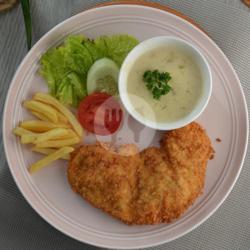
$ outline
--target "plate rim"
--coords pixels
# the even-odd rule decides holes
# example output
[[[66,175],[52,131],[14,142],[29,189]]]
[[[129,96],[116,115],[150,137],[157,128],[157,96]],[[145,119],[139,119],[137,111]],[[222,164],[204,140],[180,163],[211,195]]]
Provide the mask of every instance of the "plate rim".
[[[27,59],[40,44],[44,38],[48,36],[60,27],[78,17],[85,14],[87,12],[93,12],[97,9],[103,9],[115,8],[119,5],[123,7],[139,7],[157,10],[161,11],[166,13],[167,11],[156,8],[138,4],[129,4],[125,3],[123,4],[118,4],[96,7],[83,11],[73,16],[68,18],[55,26],[41,37],[28,53],[27,53],[18,67],[11,81],[7,94],[5,101],[3,113],[3,122],[2,131],[3,135],[4,149],[8,165],[14,180],[19,189],[26,200],[30,205],[44,220],[55,228],[68,236],[81,242],[86,243],[100,247],[108,247],[114,249],[118,248],[116,246],[96,244],[92,241],[79,239],[74,235],[66,230],[59,227],[60,222],[56,225],[49,221],[45,214],[32,203],[30,199],[21,186],[17,177],[14,173],[14,170],[10,166],[9,162],[11,162],[7,150],[7,137],[4,131],[6,130],[5,125],[5,121],[7,113],[6,111],[10,96],[10,91],[13,87],[20,70],[26,62]],[[205,221],[218,209],[228,196],[232,190],[241,172],[245,158],[248,146],[248,136],[246,136],[244,143],[244,151],[242,155],[238,171],[234,178],[233,182],[230,184],[230,188],[226,191],[223,197],[212,210],[197,223],[176,236],[169,239],[154,243],[151,244],[145,243],[145,245],[135,246],[138,248],[150,247],[169,242],[183,236],[199,226]],[[246,100],[243,89],[238,76],[234,69],[234,68],[227,57],[214,41],[195,25],[184,19],[184,18],[170,12],[167,13],[178,18],[192,26],[208,38],[220,51],[227,63],[230,67],[238,83],[240,92],[243,100],[244,108],[244,113],[246,117],[246,135],[250,134],[249,133],[249,121],[247,105]],[[118,246],[121,249],[132,249],[133,247]]]

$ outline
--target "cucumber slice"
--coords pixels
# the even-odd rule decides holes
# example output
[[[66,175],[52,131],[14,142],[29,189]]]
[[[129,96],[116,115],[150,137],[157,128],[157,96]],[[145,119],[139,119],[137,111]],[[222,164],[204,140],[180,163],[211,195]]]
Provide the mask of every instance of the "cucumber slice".
[[[116,64],[115,62],[110,59],[106,58],[102,58],[102,59],[97,60],[91,67],[88,72],[87,79],[87,89],[88,95],[92,94],[94,92],[105,92],[112,95],[117,95],[118,93],[118,84],[119,68]]]

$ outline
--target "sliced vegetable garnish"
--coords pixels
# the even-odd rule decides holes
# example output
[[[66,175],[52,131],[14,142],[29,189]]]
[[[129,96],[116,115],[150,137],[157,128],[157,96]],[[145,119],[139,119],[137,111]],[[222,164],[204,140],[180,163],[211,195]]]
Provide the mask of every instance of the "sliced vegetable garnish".
[[[102,58],[102,59],[97,60],[91,67],[88,73],[87,80],[87,90],[88,94],[92,94],[94,92],[105,92],[114,95],[118,94],[118,83],[119,69],[115,62],[110,59],[106,58]]]
[[[95,93],[89,96],[88,96],[80,103],[78,111],[78,118],[83,127],[90,132],[100,135],[106,135],[114,133],[119,127],[122,120],[123,113],[121,107],[119,103],[115,98],[110,95],[106,93]]]
[[[138,43],[136,39],[127,35],[123,35],[103,36],[94,40],[90,40],[80,35],[75,36],[69,36],[65,41],[63,45],[49,50],[43,55],[40,62],[41,64],[41,75],[46,79],[50,93],[62,103],[71,105],[77,107],[79,103],[87,94],[87,88],[86,84],[88,71],[95,61],[104,57],[112,59],[117,65],[119,68],[126,56]],[[109,83],[110,79],[108,79]]]

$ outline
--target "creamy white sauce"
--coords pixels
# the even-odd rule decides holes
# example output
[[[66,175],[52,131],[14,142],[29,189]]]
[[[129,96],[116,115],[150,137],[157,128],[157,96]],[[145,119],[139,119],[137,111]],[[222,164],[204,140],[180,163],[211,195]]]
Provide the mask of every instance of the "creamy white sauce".
[[[191,112],[198,101],[201,95],[203,87],[201,72],[198,66],[192,58],[191,56],[173,45],[166,47],[158,48],[146,53],[136,60],[128,76],[127,89],[131,103],[135,110],[137,112],[147,119],[152,120],[152,119],[158,122],[172,122],[177,120],[186,116]],[[173,88],[168,94],[164,95],[158,100],[154,99],[151,91],[147,89],[145,82],[143,80],[143,75],[146,70],[157,70],[161,72],[169,72],[172,78],[168,84]],[[148,105],[141,105],[137,98],[142,98],[146,101]],[[152,110],[154,115],[152,117]]]

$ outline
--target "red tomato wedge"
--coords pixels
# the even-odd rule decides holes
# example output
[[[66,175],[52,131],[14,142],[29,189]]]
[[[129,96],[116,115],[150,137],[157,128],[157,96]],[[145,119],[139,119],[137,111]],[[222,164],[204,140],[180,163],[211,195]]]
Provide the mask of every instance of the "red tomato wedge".
[[[106,135],[114,133],[119,127],[122,120],[123,114],[121,107],[118,101],[112,96],[106,93],[93,93],[85,98],[79,105],[78,113],[78,117],[79,121],[83,127],[88,131],[100,135]]]

